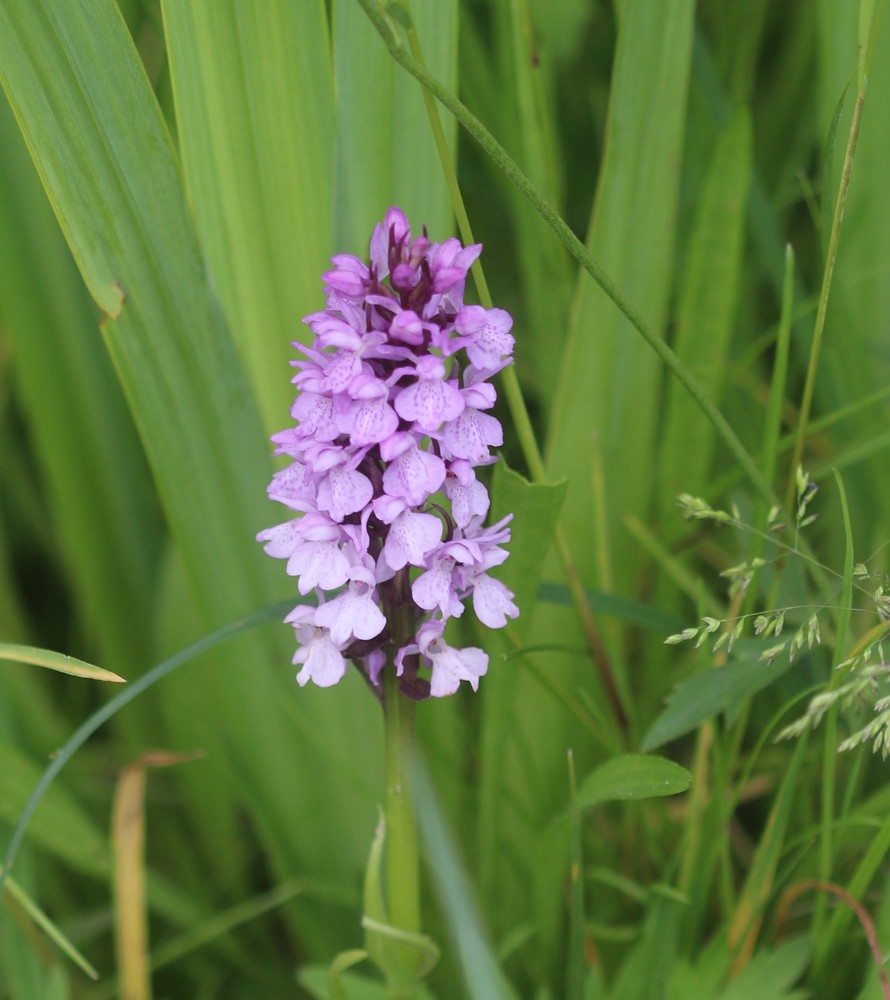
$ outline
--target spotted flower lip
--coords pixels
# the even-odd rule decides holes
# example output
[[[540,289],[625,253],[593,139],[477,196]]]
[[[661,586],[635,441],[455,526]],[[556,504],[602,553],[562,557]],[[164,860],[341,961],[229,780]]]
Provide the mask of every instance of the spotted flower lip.
[[[455,649],[445,641],[446,622],[470,608],[485,627],[500,628],[519,613],[510,590],[488,572],[506,560],[510,516],[487,528],[482,525],[490,507],[488,491],[474,469],[498,461],[491,450],[503,444],[503,429],[492,411],[497,393],[489,379],[513,360],[512,317],[504,310],[463,303],[467,273],[483,247],[463,245],[454,237],[434,244],[425,231],[414,237],[404,212],[393,206],[372,232],[369,263],[351,254],[337,254],[324,276],[326,307],[304,318],[314,337],[311,346],[295,345],[302,356],[294,362],[297,394],[290,411],[295,424],[273,435],[275,454],[289,457],[292,463],[274,475],[267,495],[289,509],[291,519],[257,534],[269,555],[284,560],[301,596],[314,597],[316,603],[299,603],[287,617],[297,640],[298,683],[328,687],[340,682],[352,660],[376,690],[384,669],[395,669],[403,694],[413,698],[448,696],[466,682],[476,691],[489,657],[480,648]]]

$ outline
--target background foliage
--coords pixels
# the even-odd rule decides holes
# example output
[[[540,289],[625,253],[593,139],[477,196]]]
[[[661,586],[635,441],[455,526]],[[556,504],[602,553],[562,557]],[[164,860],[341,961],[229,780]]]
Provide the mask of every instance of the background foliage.
[[[482,121],[718,406],[757,464],[759,488],[683,387],[495,162],[443,112],[446,135],[494,301],[516,317],[517,373],[544,456],[545,484],[515,434],[494,477],[495,507],[517,513],[506,578],[518,593],[523,615],[510,637],[471,635],[493,655],[479,694],[421,706],[419,722],[430,782],[419,803],[427,853],[426,925],[444,952],[428,983],[432,995],[612,998],[883,996],[864,930],[847,903],[860,902],[885,948],[890,936],[884,855],[890,839],[885,763],[865,747],[837,757],[836,744],[869,719],[870,706],[831,711],[821,728],[793,743],[773,741],[876,622],[871,596],[886,567],[890,368],[889,34],[877,34],[810,410],[802,403],[850,125],[877,4],[615,0],[414,0],[411,6],[427,67]],[[417,82],[398,66],[355,1],[0,0],[0,486],[0,639],[66,652],[135,681],[170,653],[290,594],[253,536],[276,517],[263,492],[272,469],[267,435],[288,423],[291,340],[305,337],[300,317],[320,307],[320,277],[332,252],[364,253],[372,226],[394,202],[438,241],[455,232],[450,198]],[[295,687],[289,629],[267,620],[190,659],[120,711],[72,758],[33,817],[0,913],[0,998],[106,998],[147,947],[156,996],[332,996],[321,968],[361,942],[362,878],[382,796],[380,711],[356,676],[329,692]],[[5,661],[0,671],[0,824],[5,844],[49,758],[83,719],[110,698],[102,684]],[[789,633],[819,611],[822,645],[766,664],[750,627],[731,651],[663,643],[705,614],[717,620],[788,606]],[[112,880],[141,869],[131,832],[111,815],[136,774],[132,811],[146,819],[147,943],[122,936],[136,888],[113,903]],[[771,492],[782,502],[793,485],[784,549],[734,526],[683,517],[674,498],[688,492],[763,530]],[[818,521],[795,538],[793,448],[802,416]],[[24,913],[30,898],[102,973],[92,984]],[[723,570],[758,557],[768,561],[744,594],[729,598]],[[689,782],[639,750],[660,752],[692,773],[688,793],[652,799],[654,780],[680,792]],[[380,996],[366,978],[344,977],[352,997]],[[558,519],[572,571],[551,543]]]

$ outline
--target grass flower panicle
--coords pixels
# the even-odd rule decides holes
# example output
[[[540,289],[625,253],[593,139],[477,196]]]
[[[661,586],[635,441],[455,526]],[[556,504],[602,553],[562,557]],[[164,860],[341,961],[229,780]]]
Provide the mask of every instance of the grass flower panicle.
[[[404,212],[394,206],[375,228],[370,243],[370,264],[346,253],[332,258],[333,269],[324,275],[327,308],[304,318],[315,336],[311,348],[295,344],[305,357],[295,362],[298,394],[290,412],[297,424],[272,436],[277,455],[287,455],[293,463],[274,475],[267,494],[296,513],[294,518],[258,534],[270,556],[284,559],[301,595],[316,594],[318,605],[300,604],[287,616],[297,638],[298,683],[331,686],[343,677],[352,659],[376,688],[385,663],[393,663],[403,693],[417,699],[453,694],[464,679],[475,689],[489,662],[486,654],[478,648],[454,649],[443,639],[447,619],[461,616],[468,598],[482,624],[497,629],[519,614],[511,591],[488,573],[506,559],[510,517],[484,528],[490,496],[474,469],[497,461],[489,449],[503,444],[502,426],[491,413],[497,394],[489,379],[512,361],[512,319],[505,310],[462,303],[467,272],[482,250],[480,245],[464,247],[456,238],[434,245],[425,233],[413,238]]]

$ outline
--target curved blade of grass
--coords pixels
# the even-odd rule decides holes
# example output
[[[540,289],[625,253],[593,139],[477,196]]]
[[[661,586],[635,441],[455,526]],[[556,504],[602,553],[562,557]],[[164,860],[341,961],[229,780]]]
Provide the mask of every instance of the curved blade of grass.
[[[267,607],[205,636],[161,662],[88,718],[72,735],[60,749],[46,770],[32,793],[14,830],[6,852],[0,883],[0,892],[13,865],[27,827],[38,805],[55,778],[77,751],[94,733],[120,710],[153,685],[182,665],[240,633],[280,617],[292,608],[294,602],[288,601]]]
[[[28,916],[67,957],[93,980],[98,980],[99,974],[92,965],[68,939],[13,878],[9,877],[6,881],[6,886],[10,896],[24,911]]]
[[[0,659],[29,664],[71,675],[101,681],[125,683],[125,678],[97,666],[67,655],[35,647],[0,643]]]

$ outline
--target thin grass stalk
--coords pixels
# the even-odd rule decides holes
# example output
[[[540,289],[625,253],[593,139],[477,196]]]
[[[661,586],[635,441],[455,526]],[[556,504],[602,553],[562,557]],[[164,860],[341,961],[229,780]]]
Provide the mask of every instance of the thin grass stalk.
[[[838,737],[837,733],[839,705],[834,703],[826,714],[823,734],[819,858],[820,879],[824,882],[830,881],[833,866],[834,824]],[[844,485],[839,473],[835,471],[841,504],[845,537],[844,571],[833,663],[840,664],[846,656],[846,637],[850,621],[852,604],[852,580],[854,555],[850,515]],[[813,935],[815,941],[822,942],[827,916],[827,899],[820,895],[816,904]],[[833,690],[841,682],[844,672],[833,669],[826,689]]]
[[[819,298],[807,373],[799,414],[797,434],[789,472],[785,506],[789,513],[793,511],[795,500],[795,472],[802,460],[820,355],[829,297],[855,152],[860,128],[865,92],[861,88],[855,102],[832,224]]]

